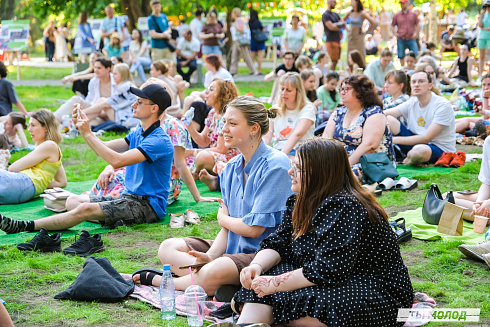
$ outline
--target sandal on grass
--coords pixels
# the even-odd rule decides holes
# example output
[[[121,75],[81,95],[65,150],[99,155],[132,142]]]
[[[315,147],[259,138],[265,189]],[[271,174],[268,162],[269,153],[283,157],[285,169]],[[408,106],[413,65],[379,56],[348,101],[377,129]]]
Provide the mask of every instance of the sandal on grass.
[[[395,187],[396,190],[408,191],[413,189],[417,187],[418,185],[418,181],[416,180],[411,180],[406,177],[401,177],[396,184]]]
[[[395,185],[395,181],[392,178],[388,177],[381,182],[380,182],[376,188],[376,189],[384,191],[387,191],[392,190]]]
[[[188,224],[200,225],[201,222],[198,214],[194,211],[190,209],[187,209],[185,212],[185,222],[190,223]]]
[[[140,283],[141,285],[145,285],[152,286],[152,282],[155,276],[161,276],[163,275],[163,271],[157,269],[151,268],[144,268],[142,269],[136,270],[132,275],[132,277],[139,274],[140,279]]]
[[[396,236],[397,242],[400,243],[408,241],[412,238],[412,232],[410,228],[406,228],[405,224],[405,220],[402,216],[402,218],[399,218],[394,221],[389,222],[390,226],[393,230]]]
[[[174,214],[170,214],[169,216],[170,218],[170,222],[169,224],[170,228],[180,228],[184,227],[185,219],[185,215],[182,213],[178,213]]]

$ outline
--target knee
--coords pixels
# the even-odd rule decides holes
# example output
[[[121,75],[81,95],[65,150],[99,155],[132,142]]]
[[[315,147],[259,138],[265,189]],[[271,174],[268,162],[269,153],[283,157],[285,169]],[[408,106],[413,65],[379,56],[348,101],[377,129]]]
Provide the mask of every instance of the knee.
[[[181,248],[182,239],[176,238],[165,239],[161,244],[158,250],[158,256],[160,259],[162,263],[170,263],[175,256],[176,252]]]
[[[68,211],[74,210],[76,208],[82,203],[87,202],[83,200],[85,200],[85,196],[79,195],[74,195],[67,198],[66,203],[65,205]]]
[[[199,152],[195,159],[196,167],[201,168],[201,169],[205,167],[211,167],[211,169],[214,165],[214,158],[212,154],[209,151],[205,150]]]
[[[419,145],[421,144],[414,146],[407,154],[408,158],[409,157],[412,162],[420,163],[425,162],[429,160],[431,155],[431,151],[429,147],[425,145]]]
[[[95,208],[93,203],[89,203],[83,202],[74,208],[74,215],[75,215],[81,218],[81,220],[85,220],[89,218],[94,218],[92,217],[95,213]]]

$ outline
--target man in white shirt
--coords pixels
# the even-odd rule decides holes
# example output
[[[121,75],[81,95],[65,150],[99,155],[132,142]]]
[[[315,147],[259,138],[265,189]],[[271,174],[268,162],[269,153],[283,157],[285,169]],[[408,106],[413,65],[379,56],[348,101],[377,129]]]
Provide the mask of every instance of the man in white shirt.
[[[201,21],[202,13],[202,11],[196,9],[195,16],[192,20],[189,25],[190,31],[191,29],[192,34],[201,45],[201,40],[200,40],[199,36],[202,30],[203,25]]]
[[[79,96],[74,96],[62,105],[54,114],[58,121],[62,121],[63,116],[68,115],[72,112],[74,103],[80,103],[81,109],[85,109],[95,104],[101,98],[109,98],[116,88],[116,83],[113,78],[111,71],[112,67],[112,63],[109,59],[101,58],[96,60],[94,67],[94,72],[95,76],[90,80],[88,87],[88,93],[85,99]]]
[[[196,59],[198,54],[200,50],[200,43],[193,36],[193,32],[189,29],[184,32],[184,38],[178,41],[176,52],[177,54],[177,72],[182,76],[185,81],[190,82],[190,78],[192,74],[197,68],[197,63]],[[189,68],[187,73],[183,73],[182,67],[187,67]]]
[[[461,28],[465,28],[464,27],[466,24],[466,19],[468,16],[469,15],[465,12],[465,8],[461,8],[459,13],[457,14],[456,19],[456,25]]]
[[[427,162],[431,163],[435,163],[444,152],[456,152],[455,141],[455,119],[453,110],[449,101],[443,97],[437,95],[431,91],[433,85],[430,74],[423,72],[416,72],[412,75],[411,82],[412,92],[413,96],[407,101],[394,108],[385,111],[393,137],[393,143],[399,146],[400,150],[407,156],[402,163],[417,165]],[[407,120],[407,126],[402,125],[396,118],[402,116]]]

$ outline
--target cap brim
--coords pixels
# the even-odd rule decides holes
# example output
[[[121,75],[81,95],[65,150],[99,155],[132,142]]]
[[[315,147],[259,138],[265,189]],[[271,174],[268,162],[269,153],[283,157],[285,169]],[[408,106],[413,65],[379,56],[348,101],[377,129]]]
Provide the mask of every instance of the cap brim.
[[[140,89],[135,87],[130,87],[130,92],[136,95],[141,98],[148,99],[150,98]]]

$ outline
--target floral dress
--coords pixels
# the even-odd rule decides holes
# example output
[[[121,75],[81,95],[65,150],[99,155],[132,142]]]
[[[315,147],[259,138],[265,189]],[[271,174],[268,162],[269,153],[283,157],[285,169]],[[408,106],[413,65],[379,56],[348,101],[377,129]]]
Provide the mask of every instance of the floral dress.
[[[190,136],[184,125],[179,120],[172,116],[167,115],[167,117],[162,123],[162,128],[167,132],[174,147],[179,146],[185,149],[185,150],[192,149],[192,144]],[[113,180],[106,189],[101,189],[97,182],[96,182],[88,194],[97,196],[108,195],[118,197],[125,186],[125,177],[126,167],[115,170],[115,176]],[[181,191],[182,180],[178,171],[173,162],[171,171],[170,188],[168,199],[168,205],[169,205],[176,201]]]
[[[211,109],[205,121],[205,125],[210,129],[208,135],[211,139],[210,148],[216,147],[219,135],[221,137],[224,124],[222,117],[216,113],[215,109]],[[235,148],[230,148],[224,155],[215,151],[208,151],[213,155],[215,164],[213,168],[213,172],[219,175],[221,171],[232,158],[240,154],[239,150]]]
[[[362,142],[364,124],[367,118],[375,114],[382,113],[384,111],[378,106],[373,106],[368,108],[364,108],[356,122],[352,125],[346,128],[343,127],[343,121],[348,108],[344,106],[335,110],[331,117],[335,122],[335,129],[333,138],[343,143],[346,150],[349,156],[353,153]],[[385,152],[393,163],[396,168],[396,162],[395,153],[392,141],[392,135],[387,122],[386,124],[383,136],[379,145],[375,152]],[[358,163],[351,166],[353,172],[358,178],[362,177],[362,171],[360,163]]]

